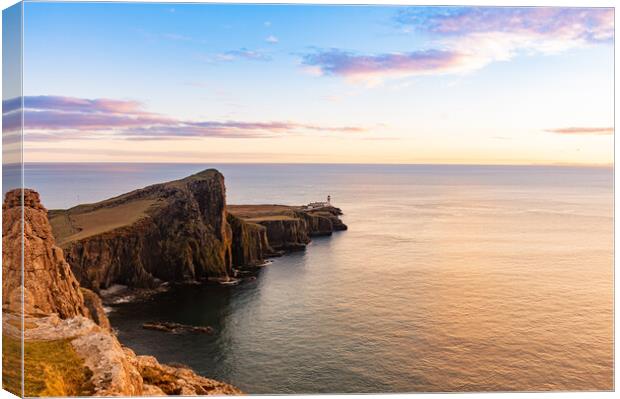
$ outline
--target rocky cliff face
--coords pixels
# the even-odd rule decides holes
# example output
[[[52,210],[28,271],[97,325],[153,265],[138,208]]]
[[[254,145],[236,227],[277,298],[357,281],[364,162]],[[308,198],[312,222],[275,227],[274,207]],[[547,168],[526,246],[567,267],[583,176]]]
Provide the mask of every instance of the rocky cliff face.
[[[194,281],[212,277],[226,277],[232,273],[232,231],[227,221],[224,179],[220,173],[214,170],[207,170],[181,180],[151,186],[95,204],[78,206],[65,211],[52,211],[50,215],[54,230],[61,242],[67,258],[82,285],[95,290],[106,288],[115,283],[138,287],[153,287],[158,280],[171,281]]]
[[[298,207],[278,205],[232,205],[228,207],[230,215],[231,214],[247,223],[260,225],[265,228],[268,243],[271,248],[277,251],[288,251],[303,250],[313,237],[331,235],[334,231],[346,230],[347,226],[338,218],[342,213],[340,209],[333,207],[326,207],[314,210],[307,210],[302,207]]]
[[[18,395],[33,396],[65,396],[76,395],[121,396],[178,394],[186,395],[241,394],[238,389],[227,384],[200,376],[188,368],[163,365],[151,356],[138,356],[127,348],[123,348],[112,332],[98,296],[91,291],[81,288],[64,258],[62,250],[56,246],[45,208],[41,205],[37,192],[24,190],[22,207],[22,190],[7,193],[3,208],[3,342],[8,345],[3,351],[3,364],[20,368],[22,348],[25,353],[24,391],[21,391],[21,375],[14,376],[8,366],[3,368],[3,386]],[[24,311],[22,320],[21,301],[21,255],[22,237],[25,252],[24,261]],[[205,205],[197,204],[200,213],[204,218]],[[216,220],[219,215],[213,214],[208,216]]]
[[[264,263],[266,257],[277,255],[269,243],[267,232],[267,228],[258,224],[247,222],[237,217],[232,214],[228,213],[227,220],[232,230],[232,258],[233,266],[238,268],[255,267]]]
[[[175,282],[199,281],[211,278],[226,279],[234,275],[233,268],[253,267],[264,263],[266,257],[277,255],[281,251],[299,250],[305,248],[313,236],[330,235],[334,231],[347,229],[339,218],[340,210],[332,207],[310,210],[299,207],[273,205],[227,206],[224,178],[217,170],[209,169],[181,180],[151,186],[94,204],[82,205],[66,210],[51,211],[50,216],[55,235],[65,252],[66,258],[82,286],[98,291],[114,284],[151,288],[162,281]]]
[[[14,190],[7,193],[3,206],[3,292],[2,296],[3,308],[17,313],[21,313],[22,283],[21,266],[22,243],[24,252],[23,267],[23,313],[31,315],[56,313],[62,318],[90,315],[78,284],[63,256],[62,250],[56,246],[52,230],[47,217],[47,210],[41,205],[38,193],[31,190],[23,190],[23,207],[22,205],[22,190]]]

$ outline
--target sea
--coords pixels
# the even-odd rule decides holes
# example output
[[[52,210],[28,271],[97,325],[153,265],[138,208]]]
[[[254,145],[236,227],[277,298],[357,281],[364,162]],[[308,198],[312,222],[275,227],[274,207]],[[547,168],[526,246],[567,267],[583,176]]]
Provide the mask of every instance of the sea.
[[[251,394],[506,391],[593,391],[613,389],[614,212],[612,167],[310,164],[26,164],[25,185],[38,191],[48,210],[98,201],[138,188],[183,177],[207,168],[217,168],[225,175],[228,204],[303,204],[331,197],[332,203],[343,210],[348,230],[313,240],[306,250],[275,259],[252,280],[236,286],[183,286],[141,301],[111,306],[109,316],[121,342],[139,354],[155,355],[161,362],[186,364],[202,375],[230,383]],[[169,334],[141,328],[146,321],[166,321],[214,327],[215,335]]]

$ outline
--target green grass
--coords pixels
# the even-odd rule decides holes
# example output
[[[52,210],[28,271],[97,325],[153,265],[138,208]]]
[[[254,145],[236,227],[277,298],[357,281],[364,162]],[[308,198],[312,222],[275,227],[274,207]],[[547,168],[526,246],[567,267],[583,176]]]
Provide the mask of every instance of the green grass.
[[[68,339],[49,341],[26,341],[24,349],[25,363],[25,396],[87,396],[92,395],[92,387],[89,381],[92,374],[89,369],[84,366],[83,362],[76,353]],[[3,374],[2,379],[4,389],[21,396],[21,355],[20,340],[3,335],[2,339],[3,345]]]

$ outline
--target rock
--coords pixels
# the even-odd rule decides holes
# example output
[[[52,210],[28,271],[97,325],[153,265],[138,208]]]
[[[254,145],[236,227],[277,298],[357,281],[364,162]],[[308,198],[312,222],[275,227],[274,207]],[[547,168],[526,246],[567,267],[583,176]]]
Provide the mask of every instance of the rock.
[[[116,337],[104,330],[99,329],[99,331],[80,336],[71,341],[78,355],[84,359],[84,363],[92,372],[91,382],[94,388],[94,396],[132,396],[143,395],[143,380],[141,375],[134,365],[127,357]]]
[[[3,293],[2,297],[3,307],[10,311],[21,312],[21,303],[22,291],[24,298],[24,312],[31,315],[56,313],[62,318],[81,316],[89,316],[89,312],[84,303],[84,299],[79,289],[79,285],[63,255],[62,251],[56,244],[48,218],[46,209],[41,205],[38,193],[29,189],[23,190],[23,198],[25,206],[21,206],[22,189],[7,192],[3,206]],[[21,266],[22,242],[24,251],[23,266],[23,288]]]
[[[238,395],[243,393],[240,390],[228,384],[200,376],[194,373],[191,369],[181,366],[174,366],[161,364],[152,356],[134,356],[127,356],[133,360],[135,366],[142,376],[145,384],[153,385],[159,388],[168,395],[187,395],[191,396],[200,395]]]
[[[212,335],[215,331],[212,327],[208,326],[194,326],[171,322],[147,322],[142,325],[143,328],[146,329],[171,333],[182,333],[186,332],[207,334]]]
[[[197,375],[191,369],[160,365],[154,357],[136,356],[134,352],[122,346],[111,330],[100,299],[94,292],[81,288],[64,258],[62,251],[55,244],[45,209],[40,203],[38,194],[31,190],[24,190],[24,207],[20,206],[22,195],[20,189],[7,193],[3,208],[3,336],[23,343],[10,353],[3,351],[3,361],[20,363],[23,349],[27,355],[42,342],[54,344],[61,353],[54,352],[58,358],[48,359],[39,352],[38,356],[29,357],[30,366],[49,371],[39,377],[45,387],[77,388],[81,382],[73,381],[74,375],[67,376],[65,366],[85,370],[88,392],[96,396],[127,396],[177,394],[199,395],[221,394],[241,394],[238,389],[229,385]],[[22,237],[25,250],[24,263],[24,287],[21,286],[20,260]],[[189,326],[179,325],[190,332],[211,333],[210,327]],[[24,395],[29,396],[38,396],[42,393],[34,386],[27,386]],[[23,293],[25,314],[21,313],[21,297]],[[61,363],[65,357],[72,357],[71,363]],[[22,211],[24,216],[23,235],[21,219]]]
[[[66,254],[66,258],[82,285],[95,291],[118,283],[134,287],[153,287],[157,285],[156,280],[175,282],[189,282],[211,277],[230,276],[232,269],[232,232],[226,218],[224,177],[217,170],[209,169],[181,180],[151,186],[94,204],[82,205],[63,211],[51,211],[50,216],[54,231]]]
[[[266,257],[279,256],[284,251],[303,250],[313,236],[330,235],[334,231],[347,229],[338,216],[343,213],[338,208],[330,207],[308,210],[304,208],[276,205],[226,206],[224,177],[215,169],[209,169],[180,180],[154,185],[94,204],[81,205],[67,210],[55,210],[49,212],[54,232],[74,273],[83,286],[98,292],[116,284],[121,284],[134,288],[156,288],[159,281],[188,283],[209,280],[227,281],[234,274],[232,269],[252,269],[264,264]]]
[[[311,237],[331,235],[335,231],[346,230],[347,226],[338,217],[343,213],[339,208],[329,207],[308,210],[303,207],[299,207],[279,205],[229,205],[227,208],[230,215],[249,224],[258,224],[266,229],[267,242],[273,251],[290,251],[303,250],[310,241]]]
[[[267,257],[277,255],[271,247],[268,240],[266,227],[259,224],[245,221],[228,212],[227,220],[232,230],[232,261],[234,267],[243,268],[247,268],[256,267],[262,265]]]
[[[110,323],[103,307],[102,300],[97,294],[90,290],[85,288],[80,288],[83,295],[84,302],[90,313],[91,318],[101,327],[107,330],[111,330]]]

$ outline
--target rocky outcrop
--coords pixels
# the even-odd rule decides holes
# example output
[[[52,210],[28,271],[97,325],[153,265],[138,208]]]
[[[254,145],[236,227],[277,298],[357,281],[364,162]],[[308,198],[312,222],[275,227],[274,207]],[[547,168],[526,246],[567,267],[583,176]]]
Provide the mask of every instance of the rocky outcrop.
[[[49,211],[54,232],[73,271],[82,285],[97,292],[118,283],[135,288],[153,288],[161,282],[227,281],[236,274],[233,269],[253,268],[263,264],[267,257],[277,256],[283,251],[303,250],[313,236],[328,235],[347,228],[339,219],[340,209],[329,206],[310,210],[299,207],[274,205],[226,206],[224,178],[217,170],[210,169],[180,180],[151,186],[94,204],[82,205],[66,210]]]
[[[91,319],[101,327],[107,330],[111,330],[111,326],[105,312],[101,298],[97,294],[90,290],[82,287],[80,289],[82,293],[84,300],[85,305],[89,311]]]
[[[267,257],[278,255],[270,245],[267,234],[267,228],[258,224],[245,221],[228,212],[227,220],[232,230],[232,258],[233,266],[240,268],[255,267],[263,264]]]
[[[88,371],[88,382],[84,385],[88,386],[88,394],[94,396],[147,396],[170,395],[231,395],[242,394],[240,390],[228,384],[200,376],[187,367],[161,364],[153,356],[138,356],[130,349],[122,346],[111,332],[97,325],[90,319],[78,316],[62,320],[55,314],[45,316],[27,317],[23,320],[28,327],[24,332],[24,344],[27,350],[31,342],[70,342],[72,352],[77,354]],[[20,317],[9,313],[3,320],[3,334],[16,339],[20,339],[21,333],[17,327]],[[44,384],[65,386],[72,383],[70,379],[64,380],[62,369],[46,375],[48,379]],[[49,365],[43,363],[42,368],[48,370],[54,365],[58,364],[59,359],[49,359]],[[38,392],[27,392],[26,396],[39,396]],[[29,358],[30,365],[36,360]],[[44,363],[46,359],[35,359]],[[57,381],[49,381],[52,377]]]
[[[130,350],[122,347],[110,327],[99,297],[91,291],[81,288],[64,258],[61,248],[56,247],[45,209],[41,204],[37,193],[30,190],[8,192],[3,207],[3,341],[12,344],[3,351],[3,364],[21,364],[22,350],[26,355],[25,391],[20,393],[21,381],[15,381],[9,370],[3,367],[3,382],[10,381],[7,385],[15,394],[27,396],[65,396],[70,395],[123,396],[177,394],[195,395],[200,394],[241,394],[239,390],[227,384],[199,376],[188,368],[163,365],[151,356],[138,356]],[[21,245],[25,250],[23,262],[24,274],[23,289],[21,285]],[[206,211],[204,204],[197,204],[203,216]],[[21,310],[22,292],[25,298],[23,314]],[[211,214],[210,218],[216,221],[217,215]]]
[[[183,333],[191,333],[208,334],[210,335],[215,333],[215,331],[212,327],[208,326],[197,326],[182,324],[173,322],[159,321],[157,322],[151,322],[143,323],[142,327],[145,329],[176,334]]]
[[[310,238],[308,224],[304,218],[298,218],[292,217],[290,218],[269,219],[257,221],[257,223],[265,227],[267,232],[268,241],[273,248],[277,250],[292,251],[300,250],[304,249],[311,240]]]
[[[340,209],[331,206],[310,210],[300,207],[277,205],[228,205],[229,213],[245,222],[262,226],[266,229],[267,242],[271,248],[277,251],[288,251],[303,250],[313,237],[331,235],[334,231],[346,230],[347,226],[338,218],[342,213]]]
[[[232,273],[232,231],[227,221],[224,178],[217,170],[209,169],[181,180],[151,186],[94,204],[78,206],[67,210],[50,212],[51,222],[64,250],[68,261],[82,285],[96,291],[116,283],[136,287],[154,287],[159,280],[178,282],[202,280],[211,277],[226,277]]]
[[[2,280],[3,288],[2,299],[3,309],[18,313],[22,311],[21,303],[23,294],[23,313],[30,315],[57,313],[61,318],[90,315],[78,284],[63,256],[62,250],[56,245],[47,216],[47,210],[41,205],[38,193],[28,189],[10,191],[6,195],[3,207],[3,273]],[[22,288],[22,247],[23,249],[23,291]]]
[[[149,389],[149,395],[154,395],[158,392],[168,395],[181,395],[185,396],[208,395],[238,395],[243,393],[240,390],[228,384],[200,376],[194,373],[190,368],[180,365],[168,365],[160,364],[153,356],[136,356],[130,349],[125,348],[128,357],[142,376],[144,387]]]

